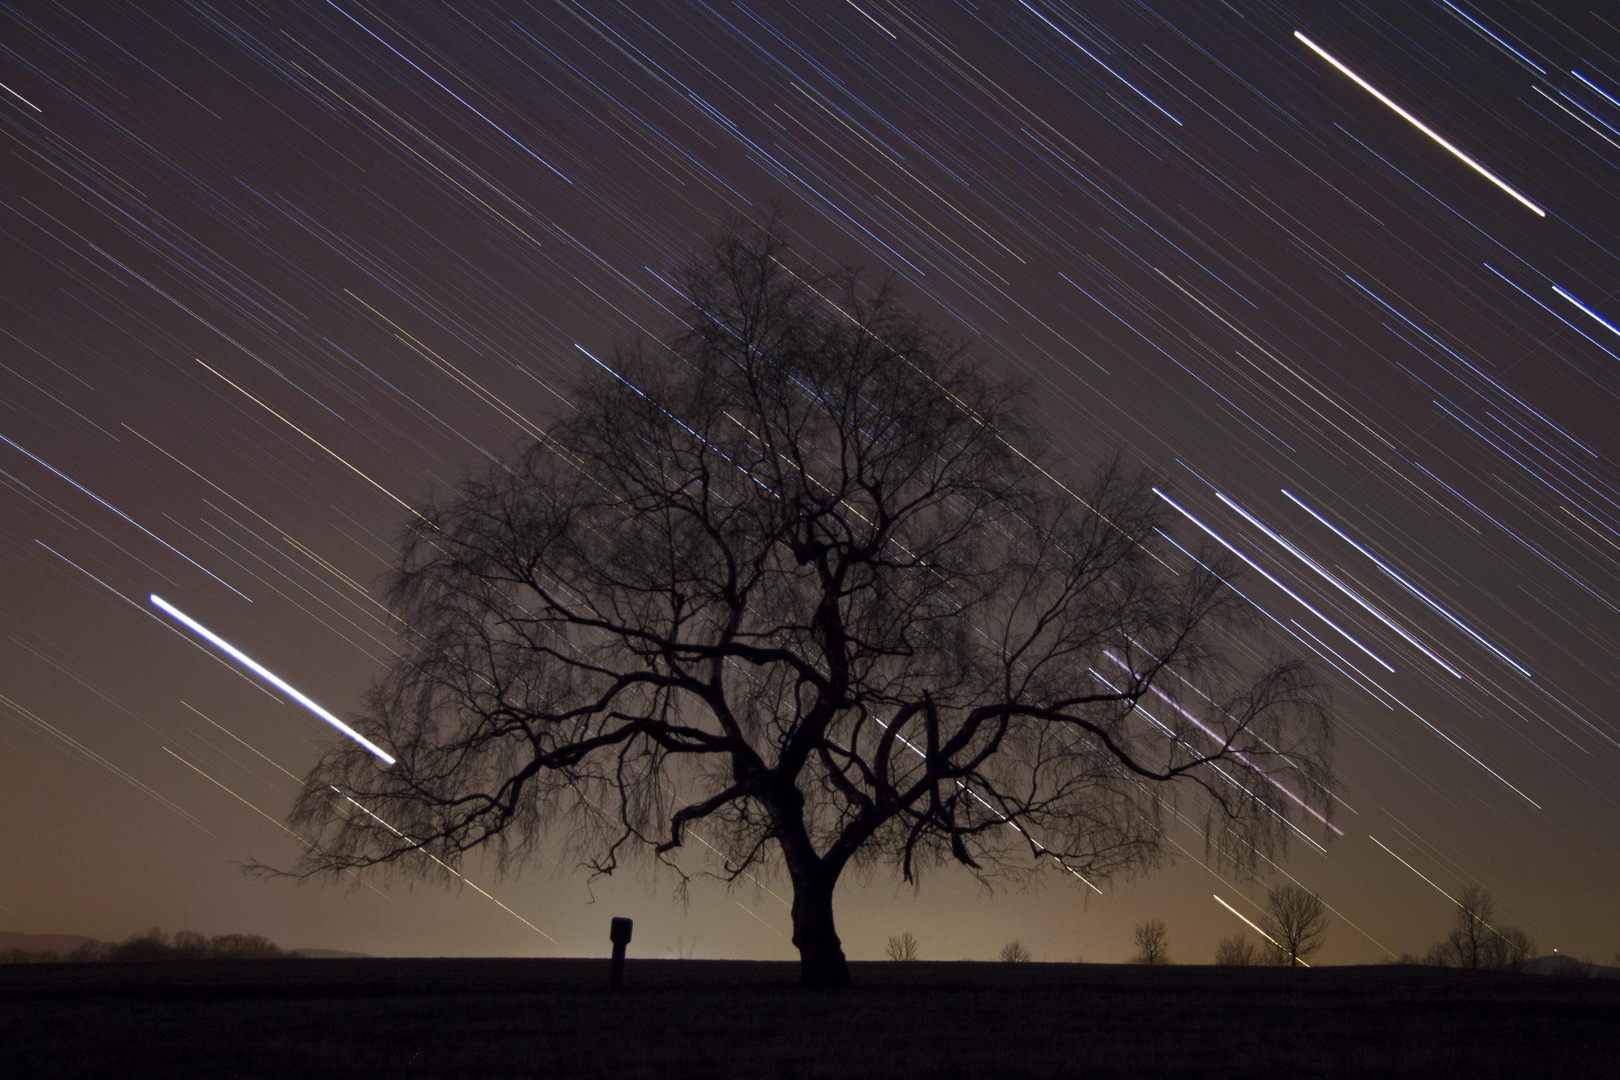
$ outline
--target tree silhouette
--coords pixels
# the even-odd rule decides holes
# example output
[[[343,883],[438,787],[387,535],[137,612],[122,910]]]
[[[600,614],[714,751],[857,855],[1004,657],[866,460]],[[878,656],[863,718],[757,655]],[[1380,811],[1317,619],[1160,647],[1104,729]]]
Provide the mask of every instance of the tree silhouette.
[[[1002,962],[1019,963],[1032,961],[1032,954],[1017,939],[1004,945],[997,958]]]
[[[1489,966],[1490,941],[1493,934],[1490,924],[1495,915],[1494,900],[1488,891],[1476,884],[1465,887],[1456,902],[1458,907],[1455,924],[1443,944],[1450,965],[1466,968],[1483,968]]]
[[[1148,920],[1135,927],[1134,936],[1137,952],[1133,958],[1134,963],[1153,966],[1166,965],[1172,963],[1168,950],[1168,938],[1166,924],[1161,920]]]
[[[901,935],[889,937],[887,945],[887,954],[889,959],[893,961],[914,961],[919,959],[919,947],[917,939],[910,931],[905,931]]]
[[[1325,803],[1330,727],[1311,673],[1295,661],[1261,661],[1252,634],[1230,653],[1231,634],[1251,625],[1215,561],[1193,562],[1160,540],[1168,521],[1147,480],[1109,462],[1086,481],[1067,480],[1031,424],[1024,393],[944,344],[884,286],[849,270],[821,272],[798,262],[775,230],[731,230],[685,272],[681,330],[661,347],[622,348],[586,374],[569,399],[573,408],[508,459],[471,476],[409,523],[387,595],[399,625],[402,656],[374,686],[354,726],[398,760],[388,768],[352,741],[333,747],[315,767],[290,819],[314,844],[293,872],[304,876],[385,865],[405,875],[449,875],[467,851],[490,850],[503,870],[532,856],[547,828],[566,823],[569,848],[600,874],[639,848],[670,866],[692,828],[723,853],[726,879],[780,866],[791,883],[793,936],[805,985],[843,985],[849,978],[833,915],[833,887],[848,866],[889,862],[906,878],[949,859],[985,878],[1053,865],[1096,881],[1151,865],[1161,856],[1160,815],[1186,789],[1219,856],[1244,865],[1282,841],[1284,819]]]
[[[1268,922],[1276,944],[1277,962],[1285,966],[1298,966],[1321,948],[1325,941],[1329,921],[1323,901],[1301,885],[1291,884],[1268,890],[1267,904]]]

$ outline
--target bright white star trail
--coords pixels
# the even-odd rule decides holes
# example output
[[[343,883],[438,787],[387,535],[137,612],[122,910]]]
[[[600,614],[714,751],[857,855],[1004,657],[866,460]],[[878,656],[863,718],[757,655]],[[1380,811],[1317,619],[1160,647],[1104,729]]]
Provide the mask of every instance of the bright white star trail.
[[[1545,218],[1546,211],[1470,156],[1443,137],[1408,111],[1347,67],[1303,34],[1295,30],[1294,36],[1338,70],[1441,146],[1537,215]]]
[[[156,594],[151,594],[148,601],[160,610],[270,685],[281,691],[316,716],[362,746],[388,766],[394,764],[395,759],[326,709],[218,635]]]

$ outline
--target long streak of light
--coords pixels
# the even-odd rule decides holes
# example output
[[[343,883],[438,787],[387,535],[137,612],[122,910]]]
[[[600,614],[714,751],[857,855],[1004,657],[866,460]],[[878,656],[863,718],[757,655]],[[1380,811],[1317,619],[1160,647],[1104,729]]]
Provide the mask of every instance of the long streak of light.
[[[1295,803],[1335,833],[1342,836],[1344,832],[1331,824],[1323,814],[1317,811],[1290,789],[1250,760],[1246,755],[1234,749],[1232,753],[1236,759],[1283,792]],[[1206,725],[1188,710],[1155,686],[1150,686],[1149,691],[1202,731],[1219,746],[1230,748],[1230,742]],[[1118,666],[1134,677],[1135,673],[1124,660],[1111,650],[1107,650],[1104,654]]]
[[[177,804],[113,763],[61,729],[51,724],[35,713],[0,693],[0,704],[25,717],[75,751],[151,797],[207,832],[201,821]]]
[[[1369,838],[1377,845],[1399,861],[1421,879],[1434,888],[1449,900],[1453,899],[1444,889],[1414,867],[1406,860],[1390,849],[1375,837],[1369,834]]]
[[[1405,710],[1455,748],[1537,809],[1542,809],[1541,804],[1532,799],[1524,792],[1508,781],[1499,773],[1417,712],[1404,702],[1396,698]]]
[[[37,112],[42,112],[42,109],[7,86],[0,84],[0,89],[4,90]]]
[[[1180,120],[1108,65],[1103,60],[1046,16],[1024,0],[1018,0],[1022,5],[1043,22],[1131,89],[1155,108],[1178,125],[1183,126]]]
[[[265,681],[293,699],[314,715],[358,743],[388,766],[395,764],[395,759],[333,714],[225,640],[156,594],[149,594],[149,602],[161,610]]]
[[[328,0],[331,6],[392,52],[506,137],[553,173],[570,185],[573,181],[524,143],[472,105],[389,43],[342,8]]]
[[[1443,668],[1458,678],[1463,678],[1462,673],[1450,665],[1403,628],[1394,622],[1289,542],[1276,533],[1218,490],[1214,493],[1222,501],[1307,565],[1318,574],[1375,617]]]
[[[1497,176],[1473,158],[1440,135],[1409,112],[1351,70],[1299,31],[1295,31],[1293,36],[1304,44],[1341,72],[1455,156],[1540,217],[1546,217],[1546,211]]]
[[[1281,489],[1284,495],[1372,561],[1387,575],[1471,637],[1528,678],[1533,678],[1532,673],[1463,622],[1363,546],[1287,490]]]
[[[1440,886],[1435,886],[1434,881],[1430,881],[1429,874],[1423,873],[1410,863],[1403,858],[1391,851],[1387,844],[1383,844],[1382,840],[1374,836],[1369,832],[1366,837],[1391,855],[1395,855],[1395,859],[1401,866],[1405,866],[1406,870],[1412,871],[1425,881],[1429,882],[1430,886],[1434,886],[1435,892],[1437,892],[1451,902],[1456,905],[1461,912],[1468,912],[1468,908],[1463,907],[1463,903]],[[1477,920],[1481,921],[1482,925],[1498,938],[1502,938],[1502,932],[1475,914],[1474,916]],[[1504,937],[1502,941],[1508,941]]]
[[[1577,71],[1571,69],[1570,74],[1575,78],[1608,100],[1610,103],[1620,107],[1620,101],[1599,87]]]
[[[1555,284],[1554,291],[1615,334],[1620,336],[1620,329],[1602,316],[1561,287]]]
[[[1212,894],[1214,899],[1229,911],[1262,936],[1275,947],[1281,950],[1283,946],[1252,921],[1243,915],[1218,895]],[[1296,958],[1302,966],[1309,967],[1310,965],[1303,960]]]
[[[1540,74],[1547,75],[1546,70],[1500,36],[1471,16],[1449,0],[1440,0],[1445,6],[1450,8],[1469,23],[1517,57]],[[1581,77],[1576,73],[1572,72],[1577,78]]]
[[[187,760],[164,745],[163,751],[238,800],[308,848],[319,850],[307,840],[253,803],[188,760]],[[393,904],[398,902],[351,871],[349,875]]]
[[[264,761],[301,786],[306,786],[300,778],[291,772],[228,729],[182,699],[181,704],[224,733]]]
[[[1237,886],[1173,838],[1167,831],[1160,829],[1160,835],[1183,855],[1197,864],[1223,884],[1235,890]],[[1393,959],[1396,954],[1336,908],[1324,901],[1324,906],[1335,916],[1340,919]],[[1274,861],[1262,853],[1255,852],[1273,868],[1297,884],[1302,884]],[[1187,827],[1196,834],[1202,832],[1197,825],[1177,812],[1176,817]]]
[[[1541,805],[1522,791],[1444,732],[1421,715],[1397,696],[1380,686],[1379,691],[1404,709],[1416,719],[1461,753],[1528,802],[1538,810],[1542,809]],[[1227,586],[1282,628],[1309,647],[1309,643],[1299,636],[1253,599],[1228,582]],[[1190,559],[1207,570],[1211,568],[1182,545],[1161,531],[1161,535]],[[1365,675],[1352,667],[1344,668],[1330,660],[1329,663],[1355,681],[1362,681],[1350,675],[1349,671],[1355,671],[1365,679]],[[1371,682],[1369,677],[1366,682]]]
[[[1335,651],[1336,659],[1329,659],[1289,625],[1298,626],[1298,621],[1291,618],[1285,623],[1256,600],[1229,580],[1223,579],[1226,587],[1249,604],[1279,628],[1313,651],[1354,683],[1360,686],[1378,700],[1394,696],[1368,675]],[[1155,529],[1157,533],[1195,564],[1212,573],[1217,572],[1186,547],[1161,530]]]
[[[128,523],[244,599],[251,603],[251,598],[163,539],[117,507],[17,443],[0,433],[0,440],[6,443],[115,514]]]
[[[555,945],[559,944],[555,939],[452,867],[422,847],[417,847],[423,854],[451,874]],[[413,844],[418,843],[404,834],[353,798],[334,786],[330,786],[332,790],[399,837]]]
[[[1394,673],[1395,669],[1359,641],[1271,574],[1233,546],[1210,527],[1162,492],[1159,488],[1153,487],[1153,492],[1233,554],[1324,622],[1390,673]]]
[[[245,389],[199,358],[195,358],[198,363],[282,422],[366,481],[379,491],[420,519],[426,521],[418,511],[363,471]]]

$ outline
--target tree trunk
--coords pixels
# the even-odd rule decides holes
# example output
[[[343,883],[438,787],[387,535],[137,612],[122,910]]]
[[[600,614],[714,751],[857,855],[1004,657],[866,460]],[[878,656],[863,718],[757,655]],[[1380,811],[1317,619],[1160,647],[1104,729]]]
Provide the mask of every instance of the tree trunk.
[[[792,906],[793,944],[799,949],[801,957],[800,986],[808,988],[841,988],[851,984],[845,956],[834,925],[832,899],[836,876],[824,873],[811,873],[791,874],[794,890]]]

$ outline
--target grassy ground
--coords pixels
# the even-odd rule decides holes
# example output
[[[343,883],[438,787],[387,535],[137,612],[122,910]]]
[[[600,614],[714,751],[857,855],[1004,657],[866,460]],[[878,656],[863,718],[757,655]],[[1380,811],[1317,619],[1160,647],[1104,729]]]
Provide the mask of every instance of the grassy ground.
[[[970,963],[854,964],[855,989],[839,994],[800,992],[794,964],[630,960],[624,991],[608,990],[606,960],[292,960],[0,966],[0,1074],[19,1077],[456,1077],[884,1077],[1290,1077],[1620,1077],[1620,981],[1395,967],[1324,968],[1309,970]]]

